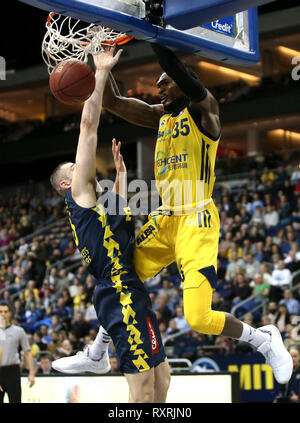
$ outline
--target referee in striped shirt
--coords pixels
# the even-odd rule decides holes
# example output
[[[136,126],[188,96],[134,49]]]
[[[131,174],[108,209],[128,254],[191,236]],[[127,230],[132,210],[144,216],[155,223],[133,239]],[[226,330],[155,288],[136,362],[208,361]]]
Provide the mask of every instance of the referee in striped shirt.
[[[24,329],[18,326],[11,324],[11,318],[13,313],[10,305],[0,301],[0,350],[2,350],[2,358],[0,364],[0,403],[3,403],[5,393],[7,393],[8,397],[10,403],[21,403],[21,380],[20,369],[19,346],[24,351],[29,370],[28,381],[31,388],[35,382],[35,368],[30,346]]]

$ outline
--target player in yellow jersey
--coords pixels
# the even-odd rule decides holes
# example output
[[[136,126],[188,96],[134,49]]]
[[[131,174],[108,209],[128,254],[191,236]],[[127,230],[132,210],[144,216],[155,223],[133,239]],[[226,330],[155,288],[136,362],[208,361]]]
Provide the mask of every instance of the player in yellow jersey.
[[[270,325],[257,329],[251,327],[228,313],[211,310],[212,296],[218,278],[216,273],[220,224],[217,210],[212,198],[215,177],[214,170],[217,150],[221,133],[218,103],[211,93],[203,86],[196,75],[185,67],[171,50],[157,44],[151,44],[161,66],[164,71],[157,81],[157,85],[161,101],[160,105],[150,105],[138,99],[122,97],[117,91],[112,76],[110,82],[106,87],[103,104],[106,109],[132,123],[142,126],[154,128],[158,130],[155,154],[155,175],[157,187],[162,200],[162,206],[150,214],[149,219],[138,235],[136,241],[134,261],[135,269],[142,281],[154,276],[167,266],[176,261],[183,283],[183,297],[185,317],[191,328],[201,333],[216,335],[220,334],[251,343],[260,352],[265,356],[267,362],[273,369],[275,377],[279,383],[285,383],[290,379],[292,372],[292,360],[284,346],[279,332],[275,326]]]

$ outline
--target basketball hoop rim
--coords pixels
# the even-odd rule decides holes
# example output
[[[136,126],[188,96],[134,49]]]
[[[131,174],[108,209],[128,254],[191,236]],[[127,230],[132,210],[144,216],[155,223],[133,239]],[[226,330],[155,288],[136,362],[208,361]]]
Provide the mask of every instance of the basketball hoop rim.
[[[117,44],[118,46],[123,45],[129,42],[133,39],[134,39],[134,36],[130,36],[126,34],[122,34],[118,39],[117,37],[114,41],[110,41],[108,40],[103,43],[110,44]],[[47,18],[46,25],[47,27],[51,26],[51,18],[52,20],[54,16],[57,15],[59,16],[59,14],[55,12],[50,12]],[[86,46],[90,44],[89,40],[85,42],[81,41],[77,43],[84,46]],[[103,27],[101,27],[105,30],[107,28]]]

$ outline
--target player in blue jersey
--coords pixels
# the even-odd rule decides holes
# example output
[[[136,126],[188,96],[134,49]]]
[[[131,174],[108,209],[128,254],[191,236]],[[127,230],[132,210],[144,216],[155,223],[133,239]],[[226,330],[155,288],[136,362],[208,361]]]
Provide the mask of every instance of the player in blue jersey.
[[[87,270],[97,279],[97,286],[94,295],[94,304],[101,327],[95,343],[76,356],[63,358],[52,363],[54,368],[65,373],[73,373],[88,371],[101,374],[109,371],[107,342],[111,336],[118,356],[120,368],[127,380],[129,387],[129,402],[165,402],[170,380],[170,369],[162,343],[155,314],[152,309],[150,298],[144,286],[136,274],[133,263],[133,251],[135,239],[134,224],[130,211],[124,198],[119,194],[126,168],[120,153],[120,143],[113,142],[113,151],[117,174],[115,185],[113,191],[103,191],[96,180],[96,161],[97,135],[104,87],[109,73],[120,57],[121,50],[114,55],[115,47],[111,46],[102,53],[94,57],[96,84],[94,92],[84,105],[81,119],[80,132],[75,163],[67,162],[61,163],[53,172],[50,179],[53,187],[60,195],[64,196],[75,243],[87,265]],[[81,363],[76,368],[76,362]]]

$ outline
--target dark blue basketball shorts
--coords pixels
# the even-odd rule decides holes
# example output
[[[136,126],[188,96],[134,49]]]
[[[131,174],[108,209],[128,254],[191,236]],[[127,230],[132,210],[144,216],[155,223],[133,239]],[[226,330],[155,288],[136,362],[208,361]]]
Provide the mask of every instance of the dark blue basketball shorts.
[[[113,276],[112,279],[100,279],[94,294],[94,304],[100,324],[110,335],[114,344],[119,362],[120,370],[124,373],[136,373],[146,371],[153,367],[155,367],[164,361],[166,357],[165,351],[163,346],[155,313],[153,312],[150,298],[142,282],[138,279],[137,275],[131,274],[127,274],[123,271]]]

